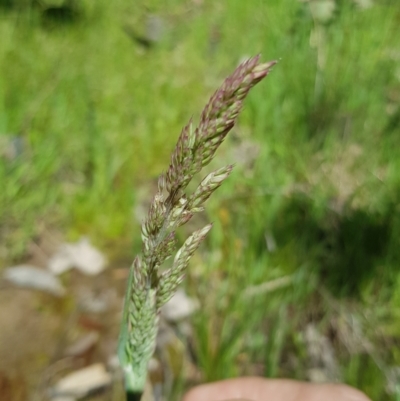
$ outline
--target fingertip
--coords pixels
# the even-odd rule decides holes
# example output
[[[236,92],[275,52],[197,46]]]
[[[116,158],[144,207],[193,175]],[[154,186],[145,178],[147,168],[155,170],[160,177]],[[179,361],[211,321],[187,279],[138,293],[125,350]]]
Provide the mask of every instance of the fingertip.
[[[293,395],[298,391],[298,382],[290,380],[267,380],[263,378],[255,377],[243,377],[241,378],[231,379],[200,385],[191,390],[184,396],[183,401],[212,401],[243,400],[251,400],[256,401],[261,400],[265,400],[266,395],[273,395],[277,401],[281,400],[290,401],[294,400]]]
[[[271,401],[371,401],[367,396],[360,391],[349,386],[340,384],[314,384],[282,379],[267,379],[255,377],[249,377],[245,378],[231,379],[212,383],[201,385],[191,390],[184,396],[183,401],[224,401],[229,400],[242,401],[246,400],[259,401],[266,401],[267,399]]]
[[[341,391],[346,401],[372,401],[365,394],[358,390],[352,387],[345,385],[341,385]]]

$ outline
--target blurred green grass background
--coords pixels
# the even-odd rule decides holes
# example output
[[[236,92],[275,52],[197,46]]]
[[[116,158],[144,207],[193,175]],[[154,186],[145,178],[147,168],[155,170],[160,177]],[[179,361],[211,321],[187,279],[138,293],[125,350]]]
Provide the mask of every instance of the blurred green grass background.
[[[24,259],[28,243],[50,227],[56,227],[72,239],[86,234],[112,258],[130,258],[140,250],[139,223],[133,213],[141,201],[141,188],[148,187],[166,166],[180,130],[193,114],[195,121],[207,99],[241,59],[262,52],[262,60],[280,59],[272,74],[251,92],[236,128],[217,155],[215,166],[237,162],[235,172],[209,203],[207,218],[215,223],[207,244],[192,264],[186,285],[190,294],[195,294],[204,305],[195,317],[195,355],[206,380],[256,373],[271,377],[310,379],[310,368],[326,368],[323,360],[313,364],[305,331],[312,326],[333,346],[338,367],[333,376],[366,392],[374,400],[400,400],[400,349],[400,3],[395,1],[296,0],[215,2],[210,0],[126,1],[41,2],[11,1],[2,3],[0,22],[0,256],[2,266]]]

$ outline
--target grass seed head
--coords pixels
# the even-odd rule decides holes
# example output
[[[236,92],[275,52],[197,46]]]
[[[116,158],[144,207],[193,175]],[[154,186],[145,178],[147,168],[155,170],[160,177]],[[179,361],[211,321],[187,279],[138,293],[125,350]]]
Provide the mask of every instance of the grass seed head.
[[[243,105],[243,101],[251,88],[265,77],[276,62],[259,64],[259,55],[240,64],[211,97],[201,114],[199,124],[194,130],[191,119],[183,129],[171,157],[170,165],[164,174],[158,179],[158,191],[152,201],[147,215],[141,227],[141,232],[143,244],[142,255],[137,257],[132,266],[127,292],[120,338],[119,350],[125,350],[119,354],[125,373],[126,389],[130,391],[143,391],[148,363],[154,350],[160,309],[173,295],[184,278],[190,259],[212,227],[211,223],[192,233],[177,252],[171,268],[163,272],[159,270],[166,260],[172,256],[176,247],[175,230],[190,220],[195,213],[203,211],[205,202],[230,174],[234,166],[230,165],[221,168],[207,175],[201,182],[193,194],[186,196],[185,191],[189,183],[196,174],[214,158],[216,151],[234,125]]]

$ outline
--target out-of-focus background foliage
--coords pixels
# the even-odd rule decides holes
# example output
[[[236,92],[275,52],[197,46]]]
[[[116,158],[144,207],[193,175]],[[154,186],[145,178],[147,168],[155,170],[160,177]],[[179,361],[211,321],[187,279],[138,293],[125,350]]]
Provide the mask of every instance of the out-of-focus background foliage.
[[[218,152],[214,166],[236,162],[234,173],[209,203],[206,219],[214,222],[214,227],[198,255],[192,261],[184,289],[202,305],[190,318],[190,334],[182,335],[192,374],[176,368],[169,397],[177,399],[189,384],[246,374],[320,381],[342,381],[364,390],[373,400],[400,400],[400,2],[393,0],[269,0],[223,1],[201,0],[95,0],[2,0],[0,8],[0,268],[48,257],[45,244],[57,238],[73,242],[86,235],[108,258],[108,268],[98,292],[118,287],[118,301],[122,296],[125,276],[121,275],[140,248],[140,223],[158,174],[167,167],[169,156],[182,127],[193,114],[195,121],[209,96],[242,59],[261,52],[263,60],[280,59],[272,74],[251,92],[236,127]],[[2,337],[0,364],[0,390],[12,400],[40,399],[44,376],[60,360],[60,348],[87,329],[100,331],[102,339],[91,362],[113,353],[119,317],[83,318],[74,295],[82,280],[91,288],[91,281],[67,272],[62,279],[69,293],[61,300],[3,286],[1,296],[0,331],[12,333]]]

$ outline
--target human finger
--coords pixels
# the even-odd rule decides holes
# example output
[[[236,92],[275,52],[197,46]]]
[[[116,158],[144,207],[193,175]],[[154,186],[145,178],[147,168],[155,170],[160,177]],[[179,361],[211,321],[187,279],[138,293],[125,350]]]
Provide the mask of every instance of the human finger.
[[[340,384],[315,384],[283,379],[266,379],[254,377],[231,379],[203,385],[196,387],[188,392],[182,401],[221,401],[230,400],[275,401],[370,401],[368,397],[360,391],[348,386]]]

